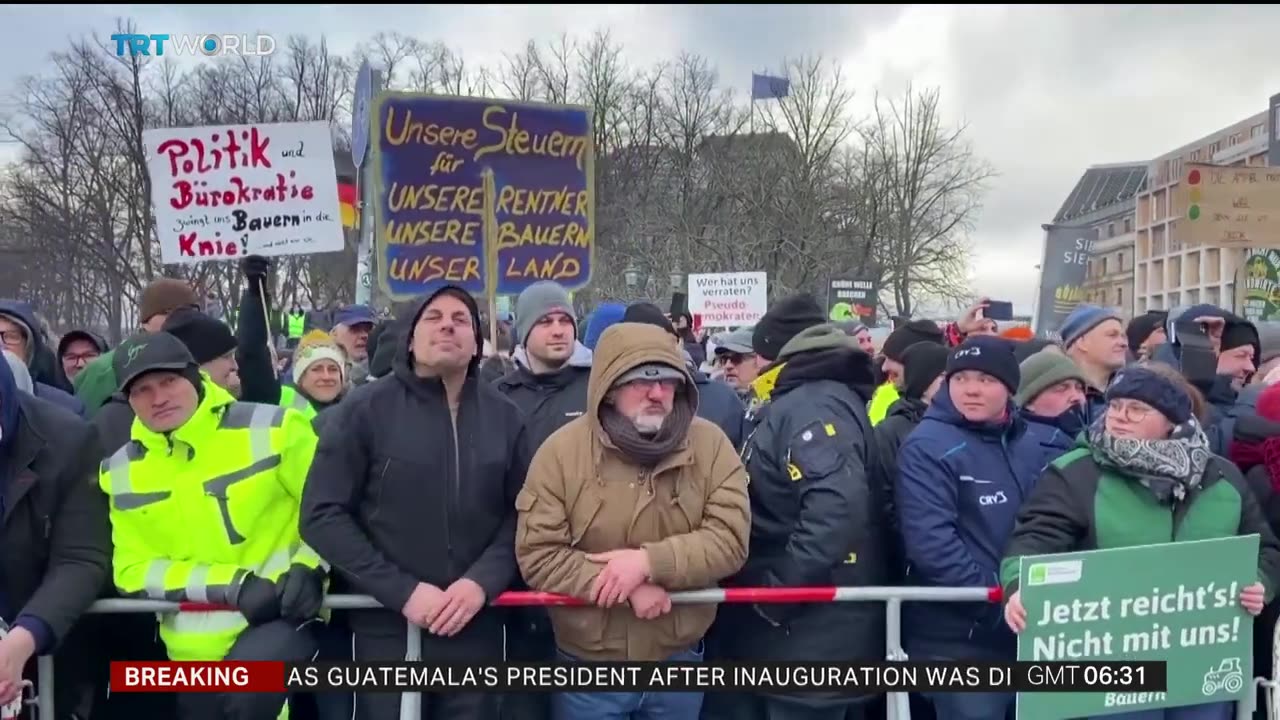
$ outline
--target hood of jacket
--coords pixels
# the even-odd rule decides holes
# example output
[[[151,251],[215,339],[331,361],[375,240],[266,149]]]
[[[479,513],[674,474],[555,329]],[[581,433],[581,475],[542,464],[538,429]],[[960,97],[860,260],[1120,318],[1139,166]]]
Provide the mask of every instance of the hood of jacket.
[[[472,317],[472,327],[475,339],[475,352],[467,368],[467,377],[475,377],[483,357],[483,336],[480,323],[479,308],[474,298],[461,288],[455,285],[446,285],[423,298],[405,326],[405,333],[403,341],[398,343],[393,370],[394,375],[414,391],[441,392],[442,384],[438,378],[419,378],[415,371],[415,362],[412,354],[413,334],[419,320],[429,304],[437,297],[443,293],[449,292],[461,299],[468,308]]]
[[[31,336],[28,341],[28,357],[24,359],[34,382],[43,383],[70,390],[70,386],[60,377],[57,369],[60,363],[54,355],[53,350],[48,347],[43,329],[44,325],[40,321],[30,303],[10,299],[0,300],[0,315],[8,315],[24,324],[30,330]]]
[[[56,357],[60,359],[65,352],[68,344],[75,340],[87,340],[96,347],[99,353],[103,353],[107,352],[109,348],[105,339],[101,336],[87,329],[74,329],[62,335],[58,343],[56,350]]]
[[[774,395],[781,395],[806,383],[821,380],[835,381],[849,386],[867,402],[873,397],[877,376],[871,356],[858,348],[855,340],[832,324],[813,326],[801,332],[784,346],[778,357],[785,362],[773,389]]]
[[[3,350],[3,355],[7,365],[13,376],[17,389],[28,394],[35,395],[35,385],[23,361],[14,354],[7,350]]]
[[[901,397],[892,403],[886,415],[886,419],[890,417],[902,417],[914,425],[919,423],[925,415],[929,407],[923,400],[911,398]]]
[[[955,406],[950,395],[948,385],[944,383],[935,395],[925,416],[958,428],[987,437],[1017,437],[1025,432],[1026,423],[1020,416],[1012,399],[1007,401],[1005,419],[1001,421],[975,422],[968,420]]]
[[[607,444],[609,440],[599,419],[599,410],[608,392],[615,382],[630,370],[647,363],[663,363],[682,372],[686,380],[676,393],[675,401],[690,404],[691,415],[697,412],[699,392],[679,349],[674,345],[670,334],[655,325],[644,323],[618,323],[602,336],[594,351],[592,368],[588,382],[588,395],[587,412],[594,434]]]
[[[236,401],[232,395],[214,382],[205,372],[199,371],[201,381],[200,400],[194,413],[183,425],[167,433],[154,432],[147,428],[138,417],[134,417],[131,429],[131,438],[143,444],[147,450],[167,454],[173,451],[178,443],[182,443],[193,452],[208,438],[210,433],[216,430],[221,419],[222,409]]]
[[[20,413],[18,384],[15,378],[10,362],[0,362],[0,473],[4,473],[7,462],[8,451],[12,443],[16,440],[19,417]],[[7,482],[8,478],[0,476],[0,482]],[[5,351],[6,358],[13,357],[11,353]]]
[[[573,353],[565,365],[569,367],[587,368],[591,367],[593,355],[592,350],[579,341],[575,341]],[[527,353],[524,346],[518,346],[512,354],[514,361],[522,368],[528,369]]]

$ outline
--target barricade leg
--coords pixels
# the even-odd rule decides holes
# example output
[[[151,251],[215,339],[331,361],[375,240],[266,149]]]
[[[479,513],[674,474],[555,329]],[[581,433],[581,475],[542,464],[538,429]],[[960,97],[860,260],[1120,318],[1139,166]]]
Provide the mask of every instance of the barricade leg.
[[[55,720],[54,695],[55,691],[54,660],[52,655],[42,655],[37,658],[37,708],[39,720]]]
[[[907,655],[902,647],[901,630],[901,620],[902,600],[890,598],[886,602],[886,660],[893,662],[907,660]],[[886,703],[888,720],[910,720],[910,707],[908,694],[903,692],[896,692],[887,694]]]
[[[422,646],[421,627],[411,622],[406,622],[407,627],[406,638],[406,654],[405,658],[407,662],[421,662],[421,650]],[[401,694],[401,701],[400,720],[420,720],[422,711],[422,698],[420,693],[412,693],[406,692]]]

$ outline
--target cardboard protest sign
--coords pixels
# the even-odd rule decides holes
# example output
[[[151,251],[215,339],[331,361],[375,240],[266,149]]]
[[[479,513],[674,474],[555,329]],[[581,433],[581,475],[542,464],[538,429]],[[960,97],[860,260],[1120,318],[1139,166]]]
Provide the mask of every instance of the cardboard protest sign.
[[[767,274],[763,272],[732,272],[734,273],[689,274],[688,283],[687,308],[691,314],[700,316],[701,324],[710,327],[739,327],[753,325],[761,319],[767,310]]]
[[[456,284],[477,295],[495,288],[498,295],[516,295],[538,280],[553,280],[569,289],[579,289],[589,283],[594,246],[594,147],[590,112],[586,108],[390,92],[375,99],[373,147],[377,266],[385,291],[395,299],[420,295],[444,284]],[[488,278],[490,262],[496,265],[497,279]],[[496,247],[485,247],[488,236]]]
[[[147,130],[143,134],[162,263],[185,263],[233,259],[250,254],[273,256],[339,251],[345,247],[329,123],[321,122],[216,126]]]
[[[1219,166],[1189,163],[1185,166],[1183,176],[1173,195],[1175,208],[1181,215],[1175,228],[1184,245],[1245,248],[1280,247],[1280,168],[1245,166]]]
[[[1143,710],[1239,700],[1252,691],[1252,619],[1239,604],[1240,589],[1256,581],[1259,544],[1258,535],[1020,558],[1020,597],[1027,614],[1027,628],[1018,636],[1018,659],[1029,661],[1167,661],[1168,692],[1020,693],[1017,700],[1017,718],[1027,720],[1049,720],[1088,717]]]

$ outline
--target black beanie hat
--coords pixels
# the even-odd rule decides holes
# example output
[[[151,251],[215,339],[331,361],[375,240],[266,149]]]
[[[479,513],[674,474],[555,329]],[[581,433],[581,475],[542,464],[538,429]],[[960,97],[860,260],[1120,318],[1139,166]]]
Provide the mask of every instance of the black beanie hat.
[[[823,309],[811,295],[806,293],[786,297],[771,307],[755,326],[752,335],[752,349],[758,355],[769,361],[776,360],[787,343],[803,330],[826,322],[826,314]]]
[[[236,339],[226,324],[198,310],[184,308],[173,312],[164,323],[162,330],[175,336],[188,348],[197,363],[202,365],[225,355],[237,348]]]
[[[673,336],[678,336],[674,326],[658,306],[647,302],[638,302],[627,307],[622,318],[621,322],[628,322],[649,324],[657,326]]]
[[[908,347],[920,342],[930,342],[939,345],[943,344],[943,332],[935,322],[927,319],[917,319],[899,327],[889,334],[882,347],[882,353],[885,357],[902,363],[903,354]]]
[[[1259,335],[1255,327],[1250,323],[1238,317],[1229,315],[1221,340],[1221,348],[1223,352],[1244,346],[1251,346],[1254,350],[1253,355],[1255,368],[1260,362],[1261,346]]]
[[[946,374],[948,378],[960,371],[975,370],[994,377],[1006,387],[1011,395],[1017,392],[1020,382],[1020,370],[1019,365],[1013,353],[1010,341],[995,336],[977,336],[968,339],[951,353],[946,364]]]
[[[911,399],[921,399],[931,383],[945,371],[950,350],[942,345],[930,342],[914,344],[903,353],[901,361],[904,367],[902,396]]]
[[[1136,353],[1138,349],[1150,336],[1153,332],[1165,325],[1168,315],[1167,311],[1148,311],[1147,313],[1137,316],[1130,321],[1126,329],[1126,334],[1130,350]]]
[[[1182,387],[1150,369],[1140,366],[1132,366],[1123,369],[1114,377],[1106,392],[1106,401],[1120,398],[1138,400],[1154,408],[1175,425],[1187,422],[1191,417],[1193,406],[1191,398]]]

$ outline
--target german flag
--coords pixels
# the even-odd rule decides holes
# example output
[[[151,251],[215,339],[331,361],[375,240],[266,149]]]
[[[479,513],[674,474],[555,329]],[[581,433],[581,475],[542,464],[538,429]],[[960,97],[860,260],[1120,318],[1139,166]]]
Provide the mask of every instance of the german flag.
[[[346,228],[357,228],[359,221],[357,209],[358,198],[356,186],[352,183],[338,182],[338,194],[340,205],[341,224]]]

